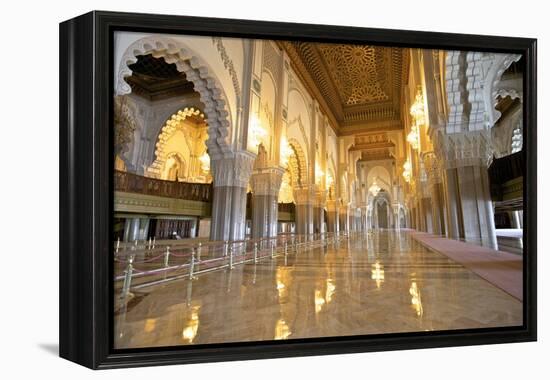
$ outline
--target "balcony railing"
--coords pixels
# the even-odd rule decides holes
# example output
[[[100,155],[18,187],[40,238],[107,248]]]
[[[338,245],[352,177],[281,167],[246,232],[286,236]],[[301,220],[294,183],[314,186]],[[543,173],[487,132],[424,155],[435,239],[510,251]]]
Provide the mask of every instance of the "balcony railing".
[[[204,202],[212,202],[212,184],[193,183],[161,180],[142,176],[126,172],[119,171],[115,171],[114,180],[115,191],[125,192],[188,200]]]

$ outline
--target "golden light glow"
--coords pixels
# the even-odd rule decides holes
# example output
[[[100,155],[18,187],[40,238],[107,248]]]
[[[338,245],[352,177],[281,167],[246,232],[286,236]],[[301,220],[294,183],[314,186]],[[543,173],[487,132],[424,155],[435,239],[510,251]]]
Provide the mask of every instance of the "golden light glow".
[[[281,136],[280,153],[280,162],[281,166],[285,167],[288,163],[289,159],[293,152],[293,151],[286,137],[285,135]]]
[[[419,133],[419,128],[415,125],[411,126],[411,130],[407,136],[407,141],[415,151],[419,149],[419,142],[420,138]]]
[[[288,268],[282,267],[278,267],[276,273],[276,288],[278,292],[278,295],[280,300],[285,297],[287,296],[288,288],[288,287],[290,283],[290,273]]]
[[[412,121],[411,130],[407,136],[407,140],[413,149],[419,150],[420,146],[420,131],[419,127],[425,124],[425,116],[424,101],[421,87],[417,92],[415,100],[410,109],[410,114],[413,120]]]
[[[332,300],[333,295],[335,291],[336,287],[332,279],[328,278],[326,281],[326,289],[325,300],[327,304],[331,302]]]
[[[421,317],[423,314],[423,307],[422,305],[420,292],[418,288],[417,283],[413,281],[409,290],[411,297],[411,304],[414,309],[415,309],[417,316]]]
[[[318,313],[321,311],[326,302],[325,299],[322,294],[321,290],[315,290],[315,301],[314,299],[315,307],[315,312]]]
[[[410,109],[410,113],[413,118],[415,125],[424,125],[425,120],[424,119],[425,117],[424,100],[421,87],[419,88],[415,97],[415,100]]]
[[[315,164],[315,179],[316,183],[320,183],[324,175],[324,173],[321,169],[317,161]]]
[[[383,267],[377,260],[372,266],[371,273],[371,279],[375,280],[376,282],[377,288],[380,288],[381,284],[384,280],[385,277]]]
[[[190,317],[187,323],[182,332],[182,339],[187,342],[192,343],[196,336],[198,331],[199,323],[199,317],[198,313],[199,313],[200,306],[193,306],[191,310]]]
[[[376,177],[375,177],[372,184],[369,188],[369,192],[375,197],[377,196],[381,189],[379,185],[378,185],[376,181]]]
[[[149,333],[155,330],[157,318],[149,318],[145,320],[144,331],[145,333]]]
[[[250,120],[249,137],[249,147],[257,154],[258,147],[264,140],[268,134],[267,130],[262,126],[259,116],[256,114],[252,115]]]
[[[409,183],[410,183],[411,178],[412,174],[412,168],[411,163],[409,159],[407,159],[403,166],[403,176],[406,182]]]
[[[334,182],[334,179],[330,173],[328,173],[326,177],[326,183],[327,187],[331,187]]]
[[[274,340],[282,340],[286,339],[292,334],[289,327],[284,319],[280,318],[281,319],[278,319],[276,323],[275,330]]]
[[[207,152],[206,151],[199,157],[200,165],[201,163],[201,168],[203,172],[208,173],[210,170],[210,158]]]

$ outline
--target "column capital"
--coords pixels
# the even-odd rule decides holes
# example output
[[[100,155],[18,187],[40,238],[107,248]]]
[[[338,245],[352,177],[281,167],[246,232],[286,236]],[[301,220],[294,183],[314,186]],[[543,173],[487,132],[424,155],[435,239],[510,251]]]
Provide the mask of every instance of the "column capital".
[[[277,167],[271,167],[269,168],[265,168],[254,170],[250,177],[250,181],[253,193],[256,195],[266,195],[277,196],[279,192],[284,172],[284,169]]]
[[[238,151],[231,154],[231,156],[227,158],[216,159],[211,161],[211,169],[213,177],[213,187],[232,186],[246,188],[249,181],[256,155],[247,151]]]
[[[443,168],[448,169],[472,166],[488,167],[492,161],[493,153],[490,130],[479,131],[447,135],[441,141],[439,149],[443,158]]]
[[[296,204],[297,205],[313,204],[313,200],[314,192],[309,187],[300,187],[302,188],[298,188],[294,189],[293,193]]]

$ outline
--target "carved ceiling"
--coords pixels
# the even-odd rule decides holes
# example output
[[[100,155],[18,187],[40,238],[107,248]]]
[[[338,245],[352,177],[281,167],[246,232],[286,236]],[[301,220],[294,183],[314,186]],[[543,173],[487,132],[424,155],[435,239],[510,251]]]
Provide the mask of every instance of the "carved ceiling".
[[[175,64],[169,64],[165,62],[164,58],[155,58],[151,54],[138,56],[136,62],[129,66],[132,71],[132,75],[125,78],[126,82],[131,86],[132,92],[150,100],[158,100],[180,95],[188,94],[194,92],[194,87],[192,83],[187,80],[184,73],[178,71]]]
[[[408,49],[365,45],[337,44],[291,41],[279,42],[287,53],[297,74],[318,99],[322,107],[329,110],[333,119],[339,127],[340,134],[350,134],[374,128],[392,129],[401,128],[401,96],[408,73]]]
[[[379,133],[375,133],[359,134],[355,135],[355,141],[353,146],[348,151],[361,151],[361,160],[363,161],[380,160],[393,158],[395,145],[388,137],[386,133],[383,132]]]

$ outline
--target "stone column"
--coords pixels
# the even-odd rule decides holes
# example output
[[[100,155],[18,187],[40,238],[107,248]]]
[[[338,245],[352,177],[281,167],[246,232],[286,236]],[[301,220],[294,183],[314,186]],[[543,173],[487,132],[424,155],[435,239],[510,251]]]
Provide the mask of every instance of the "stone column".
[[[335,200],[329,200],[326,202],[327,208],[327,232],[338,232],[339,228],[338,223],[339,223],[338,210]]]
[[[461,235],[460,227],[462,218],[461,217],[460,203],[458,188],[458,182],[456,168],[445,169],[444,183],[446,204],[447,220],[447,237],[454,239],[459,239]]]
[[[325,232],[324,229],[325,218],[324,217],[324,208],[326,200],[326,190],[317,190],[315,193],[315,202],[313,206],[313,233],[321,233]]]
[[[312,233],[313,227],[313,207],[311,195],[309,188],[299,188],[294,190],[294,198],[296,202],[295,229],[295,233],[299,235],[307,235]]]
[[[492,248],[497,250],[497,244],[493,210],[487,168],[493,153],[490,144],[490,131],[484,130],[448,135],[446,140],[447,154],[448,190],[455,190],[448,193],[449,203],[456,204],[458,215],[459,235],[466,240]]]
[[[349,232],[348,215],[348,207],[346,206],[341,206],[337,209],[339,210],[338,214],[339,222],[339,231],[342,232]]]
[[[250,177],[255,158],[254,154],[247,151],[239,151],[231,154],[226,158],[222,158],[211,161],[211,167],[213,178],[213,184],[214,188],[213,195],[210,235],[210,240],[242,240],[245,238],[246,216],[246,190]]]
[[[253,238],[270,237],[275,237],[277,233],[278,207],[278,195],[284,171],[282,168],[269,168],[256,170],[252,175],[250,180],[252,189],[252,222],[251,233]]]
[[[464,226],[464,238],[468,241],[480,244],[497,250],[497,244],[492,201],[490,195],[488,174],[486,167],[476,166],[465,166],[458,168],[458,177],[460,192],[460,203],[462,207],[462,211]]]
[[[132,218],[131,220],[129,232],[128,241],[132,242],[139,239],[140,225],[140,218]]]

